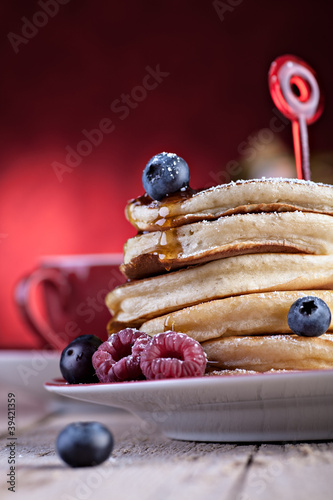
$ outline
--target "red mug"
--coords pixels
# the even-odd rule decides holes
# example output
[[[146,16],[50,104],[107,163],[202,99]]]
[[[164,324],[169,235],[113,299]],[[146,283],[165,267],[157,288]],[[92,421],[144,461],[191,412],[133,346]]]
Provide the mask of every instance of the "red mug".
[[[107,337],[106,326],[111,316],[105,304],[105,295],[116,286],[125,282],[125,278],[119,269],[122,259],[122,254],[93,254],[91,255],[80,255],[45,257],[41,258],[35,270],[21,279],[15,288],[15,300],[21,314],[28,325],[38,337],[41,348],[45,349],[49,348],[61,350],[65,347],[75,338],[84,334],[93,334],[106,341]]]

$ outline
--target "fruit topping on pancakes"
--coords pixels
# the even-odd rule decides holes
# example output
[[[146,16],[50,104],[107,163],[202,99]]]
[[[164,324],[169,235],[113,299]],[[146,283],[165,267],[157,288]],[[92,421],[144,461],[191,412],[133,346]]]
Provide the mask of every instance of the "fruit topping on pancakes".
[[[314,337],[320,336],[328,330],[331,322],[331,313],[329,307],[323,300],[316,296],[308,296],[297,299],[292,305],[288,313],[288,324],[291,330],[299,336]]]
[[[118,382],[147,379],[176,378],[199,376],[204,375],[206,366],[207,358],[200,343],[186,335],[170,331],[151,337],[146,334],[135,329],[128,328],[110,336],[108,340],[102,344],[92,357],[92,362],[100,382]]]
[[[143,348],[145,344],[150,338],[144,333],[140,332],[135,329],[127,328],[119,332],[110,336],[108,340],[101,345],[92,357],[92,362],[98,378],[100,382],[117,382],[135,380],[139,380],[144,378],[140,365],[140,352]]]
[[[141,357],[140,366],[147,379],[178,378],[204,375],[207,361],[206,356],[200,344],[195,340],[186,335],[170,331],[165,333],[161,333],[153,337],[151,341],[142,352]]]
[[[82,335],[70,342],[62,352],[60,360],[60,369],[63,376],[66,381],[72,384],[85,383],[93,383],[98,381],[92,362],[92,357],[102,342],[99,338],[93,335],[87,335]]]
[[[143,186],[147,194],[154,200],[161,200],[167,196],[180,190],[183,190],[189,186],[190,174],[188,164],[181,158],[173,153],[167,153],[163,152],[150,159],[143,172],[142,177]]]

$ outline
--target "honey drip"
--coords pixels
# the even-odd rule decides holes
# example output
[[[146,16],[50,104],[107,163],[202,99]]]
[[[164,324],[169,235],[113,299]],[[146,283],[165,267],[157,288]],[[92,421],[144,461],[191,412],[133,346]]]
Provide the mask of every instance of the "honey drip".
[[[183,251],[182,246],[177,236],[177,229],[170,229],[165,231],[161,231],[158,244],[155,248],[153,254],[158,256],[160,261],[163,265],[166,270],[170,270],[172,260],[176,259],[180,257]]]
[[[201,190],[195,190],[189,187],[185,188],[187,189],[180,190],[175,193],[168,195],[160,202],[152,199],[147,193],[137,198],[130,201],[128,206],[145,206],[150,207],[155,209],[158,208],[161,214],[153,221],[153,224],[159,225],[161,229],[166,229],[172,226],[172,206],[181,202],[189,198]],[[131,216],[128,209],[126,209],[126,215],[130,223],[136,226],[135,221]]]

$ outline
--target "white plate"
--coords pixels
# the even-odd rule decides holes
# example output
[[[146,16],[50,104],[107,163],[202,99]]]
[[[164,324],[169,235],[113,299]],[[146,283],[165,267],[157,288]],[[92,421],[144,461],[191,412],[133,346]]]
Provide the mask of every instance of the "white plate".
[[[44,385],[47,390],[65,396],[85,401],[123,408],[132,412],[140,417],[151,426],[157,427],[169,437],[177,439],[200,441],[235,442],[251,442],[305,440],[322,440],[333,439],[333,370],[300,372],[206,377],[104,384],[86,384],[70,385],[61,380],[55,380]]]

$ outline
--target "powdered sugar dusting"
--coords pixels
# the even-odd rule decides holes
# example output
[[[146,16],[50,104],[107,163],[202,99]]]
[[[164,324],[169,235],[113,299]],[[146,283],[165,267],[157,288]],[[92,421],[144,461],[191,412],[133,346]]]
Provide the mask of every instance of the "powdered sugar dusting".
[[[291,185],[295,184],[306,185],[314,187],[318,186],[325,187],[329,187],[333,188],[333,185],[321,183],[317,183],[313,181],[295,178],[271,177],[266,178],[266,177],[255,179],[247,179],[243,180],[241,179],[234,181],[229,182],[228,184],[224,184],[216,185],[202,191],[200,191],[193,196],[195,196],[203,192],[203,191],[208,192],[226,188],[230,186],[255,183],[259,184],[266,183],[280,184],[282,183]]]

